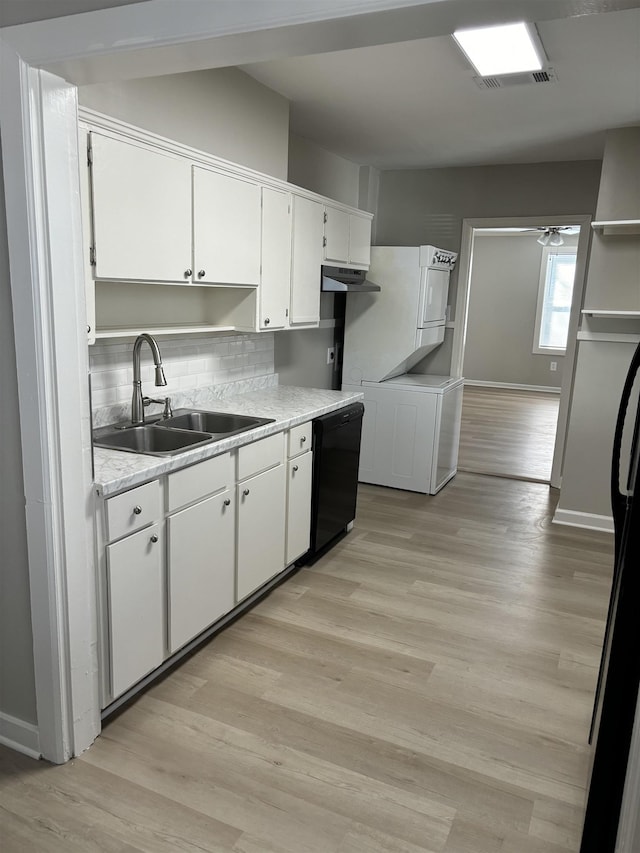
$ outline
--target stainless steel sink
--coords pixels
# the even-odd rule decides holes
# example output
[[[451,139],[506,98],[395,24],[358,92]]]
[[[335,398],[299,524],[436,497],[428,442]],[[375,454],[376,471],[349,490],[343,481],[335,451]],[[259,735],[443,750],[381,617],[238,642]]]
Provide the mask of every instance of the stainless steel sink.
[[[180,409],[175,411],[172,417],[158,421],[157,426],[164,428],[176,428],[184,430],[193,430],[209,434],[218,439],[246,431],[265,424],[274,422],[274,419],[260,418],[245,415],[197,410]]]
[[[107,427],[95,430],[93,436],[94,445],[101,447],[129,452],[160,456],[171,456],[210,442],[214,439],[209,433],[160,427],[154,424],[146,424],[141,426]]]

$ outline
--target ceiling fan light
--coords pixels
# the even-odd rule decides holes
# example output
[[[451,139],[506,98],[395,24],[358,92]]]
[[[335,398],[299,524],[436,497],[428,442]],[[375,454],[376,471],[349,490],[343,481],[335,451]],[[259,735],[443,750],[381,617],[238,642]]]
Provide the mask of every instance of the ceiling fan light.
[[[543,246],[547,246],[550,242],[551,238],[551,236],[548,232],[544,232],[544,233],[539,236],[536,242]]]
[[[489,76],[542,70],[546,58],[541,44],[533,27],[524,22],[488,27],[461,29],[454,32],[453,37],[479,76]]]
[[[548,239],[548,244],[555,247],[563,245],[564,241],[561,235],[556,231]]]

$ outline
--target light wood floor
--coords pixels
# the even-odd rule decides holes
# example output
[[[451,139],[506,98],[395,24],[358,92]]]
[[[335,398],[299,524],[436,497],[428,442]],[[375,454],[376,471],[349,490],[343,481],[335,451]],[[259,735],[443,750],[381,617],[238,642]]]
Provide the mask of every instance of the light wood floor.
[[[550,525],[551,491],[543,485],[460,473],[435,497],[370,486],[361,486],[356,529],[314,567],[305,568],[112,721],[88,753],[62,767],[51,767],[0,748],[0,848],[3,853],[103,853],[232,851],[250,853],[565,853],[578,849],[588,763],[587,734],[611,573],[611,536]]]
[[[464,390],[458,466],[460,470],[549,482],[551,472],[558,415],[559,395],[542,392],[532,392],[474,386],[466,386]]]

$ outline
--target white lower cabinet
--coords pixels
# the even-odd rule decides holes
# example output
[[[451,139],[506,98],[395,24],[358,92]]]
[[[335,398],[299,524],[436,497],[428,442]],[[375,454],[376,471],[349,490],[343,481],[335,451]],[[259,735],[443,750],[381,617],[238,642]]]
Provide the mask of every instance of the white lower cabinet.
[[[110,675],[111,695],[115,698],[163,662],[165,643],[165,620],[163,543],[162,526],[156,523],[107,546],[107,573]]]
[[[312,466],[312,453],[309,451],[287,462],[287,507],[286,530],[286,565],[291,564],[309,549],[310,539]]]
[[[237,486],[238,517],[237,530],[237,600],[242,600],[285,568],[285,471],[283,463],[273,468],[246,480]]]
[[[227,490],[170,516],[167,520],[167,559],[168,579],[169,653],[175,652],[234,607],[235,511],[232,490]]]
[[[102,707],[107,707],[138,682],[306,552],[309,545],[312,461],[310,422],[179,470],[102,501],[98,548],[101,555],[101,639]]]

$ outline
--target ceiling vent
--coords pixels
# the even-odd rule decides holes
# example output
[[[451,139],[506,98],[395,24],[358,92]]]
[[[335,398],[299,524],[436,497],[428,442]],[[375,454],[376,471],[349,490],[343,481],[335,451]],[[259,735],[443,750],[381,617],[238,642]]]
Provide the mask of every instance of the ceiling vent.
[[[484,89],[498,89],[531,84],[548,84],[557,82],[557,76],[553,68],[548,67],[542,70],[530,72],[505,75],[497,75],[486,77],[474,76],[474,81],[479,88]]]

